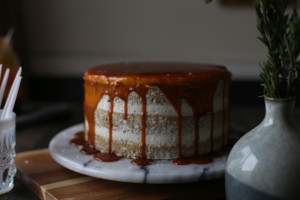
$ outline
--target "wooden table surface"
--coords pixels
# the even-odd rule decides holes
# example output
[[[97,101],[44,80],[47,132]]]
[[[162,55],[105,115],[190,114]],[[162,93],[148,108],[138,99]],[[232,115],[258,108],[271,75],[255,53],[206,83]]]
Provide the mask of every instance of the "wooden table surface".
[[[92,200],[101,199],[131,199],[135,200],[142,199],[197,199],[218,200],[225,199],[224,183],[224,179],[219,179],[195,183],[177,184],[141,184],[121,182],[112,181],[86,176],[69,170],[61,166],[52,159],[47,149],[38,150],[20,153],[15,157],[15,162],[18,169],[17,178],[19,180],[41,199],[49,200],[58,199],[72,199],[83,200],[88,199]]]
[[[224,179],[220,179],[196,183],[180,184],[152,185],[123,183],[99,179],[96,182],[94,190],[98,190],[101,185],[103,193],[113,195],[95,199],[148,199],[182,199],[186,197],[185,199],[213,199],[218,200],[225,199],[225,192]],[[48,115],[46,119],[42,117],[34,118],[35,122],[27,123],[18,122],[17,127],[17,143],[16,150],[18,155],[25,155],[33,150],[47,152],[47,148],[50,140],[60,131],[73,125],[78,123],[82,123],[82,105],[71,105],[66,106],[62,111],[55,114]],[[231,125],[232,128],[231,132],[238,136],[242,133],[245,133],[259,123],[263,119],[264,108],[247,108],[241,107],[231,109]],[[0,196],[0,199],[27,200],[31,200],[40,199],[41,196],[35,194],[29,189],[28,185],[16,178],[15,181],[15,186],[12,191]],[[131,194],[129,195],[126,190],[121,189],[129,186]],[[66,170],[65,174],[75,173],[63,168],[62,171]],[[253,118],[253,114],[259,117]],[[114,196],[116,191],[118,195]],[[55,199],[61,199],[59,196]],[[100,186],[96,187],[98,183]],[[86,193],[84,197],[88,196]],[[79,196],[73,198],[77,199]]]

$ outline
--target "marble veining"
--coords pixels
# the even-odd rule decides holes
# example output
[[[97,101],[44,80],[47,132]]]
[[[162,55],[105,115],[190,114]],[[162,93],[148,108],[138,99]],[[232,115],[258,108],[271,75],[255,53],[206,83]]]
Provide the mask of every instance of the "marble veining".
[[[125,182],[139,183],[162,184],[176,183],[195,182],[219,178],[224,176],[224,174],[227,156],[223,156],[218,158],[214,158],[213,162],[209,164],[199,165],[192,164],[188,165],[176,165],[168,160],[156,160],[150,165],[142,167],[131,164],[131,159],[122,158],[118,161],[112,162],[103,162],[94,160],[92,155],[85,155],[79,152],[79,148],[70,144],[69,141],[74,135],[76,133],[83,130],[83,124],[79,124],[68,128],[58,133],[51,141],[49,145],[49,152],[56,161],[63,166],[73,171],[90,176],[110,180]]]

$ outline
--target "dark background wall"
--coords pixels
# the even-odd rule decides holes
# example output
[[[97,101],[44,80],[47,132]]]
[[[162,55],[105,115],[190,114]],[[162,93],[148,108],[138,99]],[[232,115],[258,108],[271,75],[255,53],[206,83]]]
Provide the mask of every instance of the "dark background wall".
[[[165,9],[170,8],[175,17],[179,14],[187,21],[192,18],[184,18],[186,11],[196,12],[189,17],[195,17],[193,22],[189,22],[187,26],[182,21],[169,26],[170,30],[182,27],[188,28],[196,24],[200,25],[194,29],[179,32],[172,36],[167,29],[163,31],[158,30],[150,32],[158,34],[150,37],[147,33],[153,25],[144,25],[141,20],[141,34],[137,35],[138,43],[129,48],[128,41],[136,41],[127,34],[133,33],[127,30],[121,32],[108,32],[113,30],[118,31],[117,26],[122,24],[122,28],[133,27],[130,23],[132,19],[135,25],[140,25],[134,14],[121,23],[119,4],[105,1],[101,4],[93,0],[91,5],[100,5],[99,10],[110,8],[119,15],[112,18],[108,11],[103,13],[94,13],[94,17],[103,15],[104,16],[92,22],[94,23],[98,20],[100,28],[76,32],[76,23],[83,25],[85,21],[72,21],[73,15],[80,7],[80,1],[73,1],[73,6],[69,4],[69,10],[66,6],[72,1],[41,1],[29,0],[25,1],[11,0],[0,0],[0,35],[5,35],[10,27],[15,27],[15,33],[12,41],[14,49],[19,57],[24,70],[23,89],[23,95],[24,101],[59,101],[82,102],[83,98],[83,85],[82,76],[85,69],[91,67],[93,63],[127,59],[153,60],[157,59],[161,60],[165,57],[169,60],[175,57],[184,61],[196,61],[223,62],[231,71],[233,75],[230,92],[230,101],[232,105],[263,105],[261,84],[258,75],[259,68],[258,63],[264,55],[264,49],[257,40],[255,28],[255,17],[249,3],[241,6],[234,1],[223,1],[207,6],[195,0],[185,4],[175,1],[173,6],[162,5],[161,9],[153,11],[164,20],[152,20],[150,16],[142,16],[147,14],[140,11],[139,16],[144,17],[145,22],[157,23],[161,21],[168,23],[172,23],[173,17],[166,18]],[[157,2],[153,0],[153,5],[146,1],[140,1],[137,7],[126,5],[125,10],[132,12],[144,5],[148,5],[150,9],[154,9]],[[90,9],[89,4],[85,3],[81,8],[86,12]],[[86,42],[78,41],[80,34],[85,34]],[[180,47],[181,51],[170,51],[175,47]],[[151,44],[150,39],[159,43],[155,46]],[[164,28],[163,24],[157,24],[155,28]],[[189,31],[197,31],[195,35],[188,35]],[[218,25],[224,29],[216,32]],[[194,5],[200,6],[196,9],[190,9]],[[134,0],[128,0],[127,3],[134,3]],[[52,29],[47,32],[47,27]],[[236,20],[237,16],[242,20]],[[230,35],[231,32],[238,35]],[[201,14],[197,15],[198,9]],[[111,27],[116,23],[116,27]],[[85,28],[90,27],[85,24]],[[183,41],[178,40],[182,37]],[[147,44],[151,46],[150,50]]]

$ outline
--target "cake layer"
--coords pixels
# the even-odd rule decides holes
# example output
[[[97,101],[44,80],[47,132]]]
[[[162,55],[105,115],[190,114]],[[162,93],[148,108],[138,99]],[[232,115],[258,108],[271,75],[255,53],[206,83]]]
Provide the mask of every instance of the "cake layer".
[[[150,87],[146,95],[147,102],[146,135],[146,154],[147,158],[158,159],[174,159],[178,157],[178,115],[174,108],[158,87]],[[214,96],[214,100],[213,119],[211,113],[207,113],[200,118],[198,122],[199,130],[197,134],[199,139],[198,144],[198,149],[196,151],[194,143],[195,135],[195,119],[191,107],[183,100],[181,101],[182,121],[182,152],[185,157],[193,156],[195,150],[200,156],[210,152],[211,144],[213,142],[213,149],[220,149],[224,143],[226,137],[223,128],[223,106],[228,106],[223,104],[222,100],[223,96],[222,89],[224,86],[221,80]],[[127,117],[124,121],[125,113],[125,101],[117,97],[114,98],[114,104],[112,117],[113,121],[112,136],[112,153],[122,157],[133,158],[139,157],[141,153],[140,149],[142,125],[142,100],[140,96],[134,92],[128,94],[127,107]],[[108,152],[108,142],[110,137],[109,132],[109,121],[110,99],[109,95],[104,95],[100,101],[95,112],[96,133],[96,141],[95,146],[102,152]],[[212,129],[212,120],[214,120]],[[212,134],[213,140],[210,139]]]
[[[164,117],[156,116],[158,117],[148,118],[146,123],[148,128],[146,128],[146,154],[147,158],[158,159],[174,159],[179,157],[178,146],[178,130],[177,117]],[[134,120],[130,119],[140,119],[141,116],[132,115],[128,116],[129,122],[125,125],[115,124],[112,135],[112,153],[122,157],[133,158],[140,157],[141,153],[140,143],[141,145],[141,128],[140,124],[134,124]],[[186,157],[190,157],[194,155],[195,151],[195,146],[194,142],[195,134],[193,117],[184,117],[182,124],[182,154]],[[211,152],[211,116],[209,115],[200,119],[198,136],[199,138],[197,151],[198,155],[203,155]],[[222,112],[214,114],[215,121],[213,129],[213,146],[214,150],[222,149],[226,135],[223,136],[222,124],[218,122],[222,121]],[[109,130],[105,122],[96,126],[96,147],[102,152],[108,152]],[[114,114],[115,122],[121,121],[123,116],[121,115]],[[101,115],[97,120],[105,120],[105,117]],[[157,126],[157,121],[159,121],[160,126]],[[103,112],[103,115],[107,115],[107,112]]]
[[[105,65],[87,71],[84,77],[85,83],[85,137],[87,141],[101,151],[128,158],[171,159],[203,155],[223,148],[227,140],[227,129],[228,85],[230,74],[224,67],[193,64],[173,63],[122,63],[114,65]],[[127,70],[120,70],[123,66]]]

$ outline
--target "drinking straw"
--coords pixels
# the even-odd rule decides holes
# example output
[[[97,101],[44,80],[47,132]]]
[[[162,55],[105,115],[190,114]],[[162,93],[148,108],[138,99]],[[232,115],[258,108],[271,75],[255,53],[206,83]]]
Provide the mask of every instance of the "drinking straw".
[[[17,76],[19,77],[16,77],[16,83],[12,89],[12,93],[11,98],[7,99],[7,100],[4,107],[3,112],[1,116],[1,119],[5,119],[10,117],[12,115],[13,107],[14,107],[19,88],[22,77],[21,76]]]
[[[10,72],[11,71],[7,68],[5,72],[4,77],[1,84],[0,91],[0,106],[1,108],[3,98],[7,83],[8,77]]]
[[[2,69],[2,64],[0,64],[0,79],[1,81]]]
[[[12,112],[12,110],[14,106],[16,99],[20,84],[22,77],[20,76],[22,71],[22,69],[20,66],[18,71],[19,72],[17,72],[14,80],[10,90],[9,93],[8,97],[5,104],[4,108],[1,114],[0,119],[10,118],[9,117],[11,116]]]

